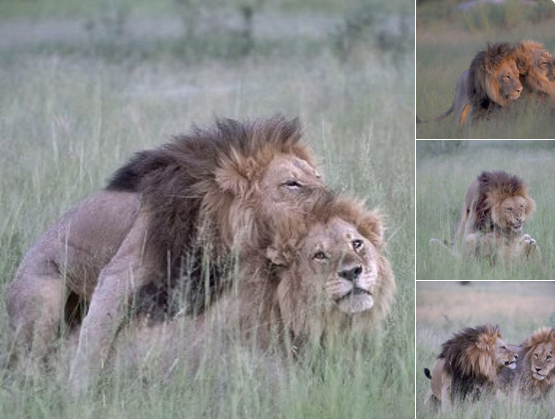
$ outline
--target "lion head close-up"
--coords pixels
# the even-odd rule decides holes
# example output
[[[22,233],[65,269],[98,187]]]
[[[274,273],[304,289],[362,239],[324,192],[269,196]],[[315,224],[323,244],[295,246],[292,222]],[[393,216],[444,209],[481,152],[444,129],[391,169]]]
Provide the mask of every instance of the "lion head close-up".
[[[473,107],[487,109],[492,101],[493,102],[503,107],[509,106],[514,101],[519,98],[523,88],[519,79],[519,71],[517,66],[513,48],[506,43],[498,43],[494,44],[488,43],[487,49],[478,53],[472,61],[470,66],[467,87],[467,93]]]
[[[550,96],[554,99],[555,89],[555,59],[548,51],[543,48],[542,44],[529,40],[523,40],[516,43],[515,48],[515,52],[517,59],[517,64],[520,74],[520,79],[523,86],[528,92],[539,92]]]
[[[540,398],[549,394],[554,387],[555,377],[555,328],[543,327],[535,332],[525,340],[521,346],[520,353],[520,368],[521,372],[520,389],[527,396],[533,398]]]
[[[502,231],[515,235],[519,235],[522,231],[524,223],[536,210],[536,205],[534,200],[529,197],[529,191],[527,185],[518,177],[507,173],[503,171],[483,171],[478,178],[478,197],[476,201],[474,231],[493,231],[495,226]]]
[[[342,329],[368,330],[386,318],[395,290],[395,282],[391,268],[384,254],[384,229],[382,219],[377,211],[367,211],[360,203],[337,197],[326,197],[314,205],[309,214],[310,221],[291,223],[276,228],[278,232],[262,257],[253,259],[256,266],[249,263],[244,270],[238,285],[242,290],[241,295],[246,307],[255,306],[246,310],[253,323],[268,325],[274,330],[285,332],[300,344],[307,338],[321,338]],[[257,266],[263,263],[268,264],[266,269]],[[254,312],[258,313],[257,318],[251,317]]]

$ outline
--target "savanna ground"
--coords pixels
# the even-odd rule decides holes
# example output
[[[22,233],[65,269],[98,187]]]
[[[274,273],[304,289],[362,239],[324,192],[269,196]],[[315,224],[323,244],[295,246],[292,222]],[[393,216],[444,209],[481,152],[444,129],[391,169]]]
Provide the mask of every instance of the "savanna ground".
[[[430,384],[423,371],[426,366],[432,371],[436,364],[441,345],[455,333],[466,327],[474,327],[488,323],[499,326],[505,343],[520,344],[528,336],[542,326],[555,326],[555,283],[551,281],[533,283],[529,282],[497,282],[477,281],[464,286],[457,282],[442,282],[417,281],[416,341],[417,419],[435,418],[468,419],[484,418],[499,419],[549,419],[554,417],[554,396],[551,402],[526,402],[513,394],[497,398],[485,398],[475,403],[470,403],[455,407],[452,413],[444,414],[425,407],[423,403]]]
[[[538,0],[535,5],[517,0],[510,0],[502,4],[485,4],[481,2],[465,11],[455,8],[462,1],[454,0],[421,0],[417,5],[416,80],[416,113],[421,120],[431,120],[445,112],[453,102],[456,83],[462,72],[467,69],[477,52],[486,49],[486,43],[506,42],[513,44],[522,39],[530,39],[540,42],[554,56],[555,44],[554,33],[555,25],[553,1]],[[467,132],[454,127],[453,114],[441,121],[417,125],[417,138],[432,139],[467,138],[494,138],[513,139],[554,138],[555,129],[554,116],[550,104],[540,104],[522,96],[510,109],[507,113],[476,124]]]
[[[2,371],[0,390],[0,417],[21,418],[221,417],[226,418],[363,418],[367,417],[408,418],[414,415],[414,241],[413,4],[405,0],[386,2],[304,1],[262,2],[130,1],[4,0],[0,17],[0,168],[0,212],[4,215],[0,224],[0,287],[10,281],[23,253],[38,235],[71,205],[102,186],[113,171],[133,152],[158,145],[195,124],[210,125],[215,116],[242,119],[269,116],[278,113],[302,119],[306,140],[322,158],[321,168],[329,186],[367,200],[370,207],[378,207],[386,214],[389,231],[389,255],[398,283],[397,299],[385,331],[377,335],[374,343],[359,353],[349,351],[309,354],[310,361],[295,366],[289,384],[273,391],[254,378],[248,367],[228,365],[225,394],[215,394],[204,374],[220,374],[214,362],[198,374],[144,383],[140,376],[122,373],[82,401],[69,399],[64,377],[55,374],[25,379],[10,371]],[[0,347],[5,348],[7,328],[3,301],[0,305]],[[248,7],[253,12],[251,21],[240,12]]]
[[[416,268],[417,280],[461,280],[472,279],[495,280],[555,280],[555,200],[554,141],[419,141],[417,143],[417,221]],[[483,170],[503,170],[521,178],[529,184],[530,194],[537,204],[537,210],[525,224],[523,231],[535,239],[541,250],[542,260],[540,265],[532,262],[511,266],[497,264],[492,268],[487,261],[465,261],[455,257],[443,249],[429,247],[429,240],[433,238],[454,242],[456,228],[461,216],[461,210],[468,187]]]

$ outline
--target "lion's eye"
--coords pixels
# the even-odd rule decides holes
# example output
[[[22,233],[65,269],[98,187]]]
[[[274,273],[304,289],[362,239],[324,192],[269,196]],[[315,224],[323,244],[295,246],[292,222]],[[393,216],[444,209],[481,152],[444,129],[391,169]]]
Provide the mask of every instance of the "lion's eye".
[[[299,182],[295,180],[289,180],[283,183],[283,185],[289,189],[293,190],[302,188],[302,184]]]
[[[364,244],[362,240],[358,239],[356,239],[352,241],[352,246],[355,251],[359,251],[363,248]]]
[[[509,207],[505,209],[508,211],[512,211],[512,209],[513,208]]]
[[[549,355],[547,355],[546,360],[552,359],[551,358],[551,356]]]
[[[502,346],[501,349],[506,349],[506,347],[504,346]]]
[[[538,358],[538,354],[534,354],[534,356],[537,360]]]
[[[327,260],[327,255],[322,251],[318,251],[313,255],[313,259],[322,261]]]

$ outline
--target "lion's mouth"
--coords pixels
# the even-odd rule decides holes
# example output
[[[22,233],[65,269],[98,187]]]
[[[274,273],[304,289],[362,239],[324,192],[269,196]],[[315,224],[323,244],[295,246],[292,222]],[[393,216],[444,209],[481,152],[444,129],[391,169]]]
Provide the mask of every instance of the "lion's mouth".
[[[546,377],[546,375],[541,375],[541,374],[537,372],[533,372],[533,378],[537,379],[538,380],[544,380]]]
[[[515,232],[520,232],[522,229],[522,223],[520,222],[516,223],[511,223],[512,230],[517,231]]]
[[[517,100],[520,96],[520,92],[515,91],[517,92],[512,92],[506,95],[506,98],[512,100]]]
[[[515,360],[513,361],[508,361],[503,364],[508,368],[513,369],[517,368],[516,367],[516,362]]]
[[[342,312],[349,314],[354,314],[363,312],[372,308],[374,304],[374,301],[371,293],[364,289],[357,287],[353,288],[353,289],[334,301]]]

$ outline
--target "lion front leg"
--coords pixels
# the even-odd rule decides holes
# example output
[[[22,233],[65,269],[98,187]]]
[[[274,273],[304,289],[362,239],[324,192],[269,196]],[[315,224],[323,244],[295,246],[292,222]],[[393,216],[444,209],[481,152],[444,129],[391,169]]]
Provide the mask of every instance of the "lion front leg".
[[[519,243],[519,247],[518,256],[523,257],[529,260],[540,261],[541,257],[540,249],[537,244],[535,239],[531,238],[531,236],[525,233],[521,238]]]
[[[93,293],[88,312],[81,326],[77,350],[70,369],[69,385],[73,396],[81,396],[86,392],[92,379],[101,371],[106,361],[116,333],[123,321],[134,293],[151,279],[142,266],[143,253],[146,236],[147,220],[143,217],[138,217],[116,254],[100,273],[98,284]]]

